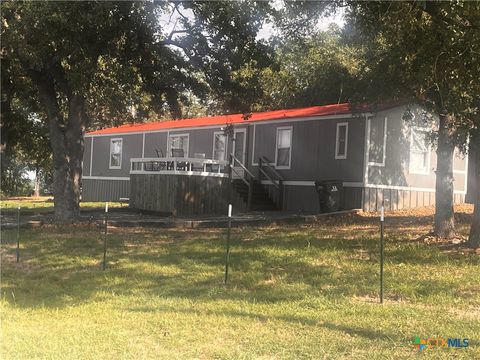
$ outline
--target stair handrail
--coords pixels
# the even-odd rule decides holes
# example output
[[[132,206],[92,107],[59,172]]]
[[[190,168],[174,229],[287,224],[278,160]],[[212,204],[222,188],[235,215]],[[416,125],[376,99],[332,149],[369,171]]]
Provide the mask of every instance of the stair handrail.
[[[235,163],[236,161],[249,177],[248,181],[244,176],[240,177],[243,182],[248,186],[248,195],[247,206],[247,210],[250,211],[253,191],[253,182],[255,178],[251,171],[249,171],[245,165],[232,153],[231,155],[232,159],[230,166],[231,166],[231,170],[239,175],[241,175],[236,172],[235,167]]]
[[[264,156],[259,156],[259,181],[260,179],[260,173],[264,174],[267,178],[278,191],[279,197],[278,202],[279,209],[283,209],[284,186],[283,185],[284,179],[282,175],[272,166],[268,158]],[[277,180],[274,180],[263,168],[263,166],[271,170],[271,171],[277,178]]]
[[[249,171],[247,167],[233,154],[232,153],[233,162],[232,166],[234,167],[235,166],[235,162],[237,162],[240,166],[251,178],[255,178],[251,171]]]
[[[265,175],[270,182],[278,189],[280,190],[280,185],[284,180],[283,178],[278,172],[275,168],[270,165],[270,162],[266,157],[262,156],[259,159],[259,169],[261,173]],[[277,178],[276,180],[271,177],[263,168],[264,165],[274,173]]]

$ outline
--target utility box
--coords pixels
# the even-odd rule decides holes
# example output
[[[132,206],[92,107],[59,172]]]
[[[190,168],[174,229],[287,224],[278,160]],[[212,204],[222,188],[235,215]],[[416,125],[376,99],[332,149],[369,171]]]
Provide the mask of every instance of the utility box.
[[[341,210],[342,206],[343,190],[343,185],[342,181],[336,180],[326,180],[322,181],[316,181],[315,186],[319,199],[319,207],[320,213],[326,213],[333,212]]]

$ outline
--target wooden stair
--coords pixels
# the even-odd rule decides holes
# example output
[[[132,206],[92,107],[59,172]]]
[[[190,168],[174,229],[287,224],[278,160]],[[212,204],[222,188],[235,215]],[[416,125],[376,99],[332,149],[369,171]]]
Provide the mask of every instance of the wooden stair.
[[[253,181],[252,197],[251,206],[251,211],[273,211],[278,210],[278,208],[274,201],[270,198],[264,187],[261,183],[257,181]],[[248,202],[248,186],[240,179],[233,179],[233,188],[240,196],[247,204]]]

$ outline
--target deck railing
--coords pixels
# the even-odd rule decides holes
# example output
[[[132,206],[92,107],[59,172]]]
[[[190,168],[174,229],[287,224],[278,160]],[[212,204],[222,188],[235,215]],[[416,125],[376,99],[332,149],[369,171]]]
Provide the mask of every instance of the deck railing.
[[[156,157],[158,158],[131,158],[130,174],[153,174],[157,173],[164,174],[189,175],[213,176],[222,177],[228,177],[228,161],[197,158],[164,157],[162,158]]]

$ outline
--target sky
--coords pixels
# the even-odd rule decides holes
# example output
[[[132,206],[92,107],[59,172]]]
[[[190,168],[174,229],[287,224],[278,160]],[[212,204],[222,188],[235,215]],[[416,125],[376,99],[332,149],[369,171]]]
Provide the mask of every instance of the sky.
[[[321,31],[327,30],[330,24],[336,24],[342,28],[345,22],[343,9],[341,9],[336,13],[322,18],[318,21],[317,25],[317,29]],[[177,13],[171,14],[165,11],[160,17],[160,24],[162,25],[162,29],[165,34],[169,34],[176,25],[180,17]],[[257,39],[267,40],[276,33],[274,27],[270,22],[262,27],[257,35]],[[192,18],[194,16],[190,10],[182,10],[183,15],[188,18]],[[278,8],[282,2],[276,0],[272,2],[274,7]],[[177,27],[178,30],[178,24]]]
[[[320,19],[317,24],[317,29],[321,31],[326,31],[331,24],[337,24],[340,28],[345,24],[344,13],[343,9],[333,15],[324,17]],[[272,24],[266,24],[259,32],[256,39],[267,39],[274,34],[274,30]]]

